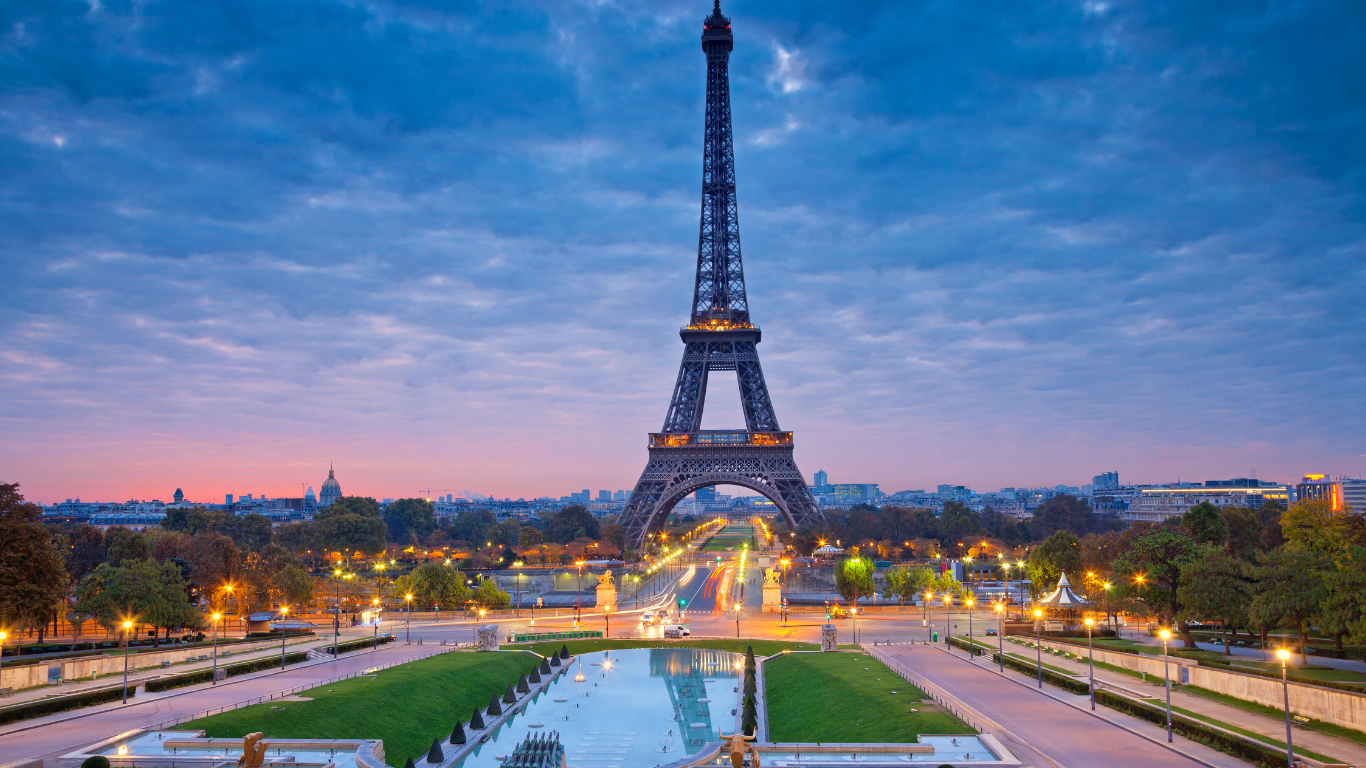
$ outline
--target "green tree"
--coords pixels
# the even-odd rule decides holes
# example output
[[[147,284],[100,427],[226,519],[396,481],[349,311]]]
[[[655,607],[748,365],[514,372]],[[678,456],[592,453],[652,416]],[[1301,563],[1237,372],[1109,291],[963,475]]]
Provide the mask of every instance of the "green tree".
[[[464,606],[471,598],[471,594],[465,583],[465,577],[457,570],[449,566],[436,563],[428,563],[417,567],[410,573],[396,580],[393,594],[399,599],[403,599],[407,594],[411,594],[416,607],[429,609],[435,606]]]
[[[1221,509],[1228,527],[1226,547],[1229,554],[1241,558],[1250,559],[1255,552],[1262,549],[1264,542],[1261,522],[1254,511],[1247,507],[1232,506]]]
[[[1321,629],[1334,635],[1337,650],[1343,651],[1343,638],[1350,636],[1355,643],[1366,641],[1366,548],[1354,546],[1348,549],[1341,561],[1326,575],[1325,586],[1326,593],[1319,622]]]
[[[41,511],[36,505],[26,502],[17,483],[0,485],[0,627],[43,627],[54,617],[65,599],[68,574],[61,555],[55,547],[49,530],[40,523]]]
[[[581,536],[596,540],[601,539],[600,521],[580,505],[570,505],[561,509],[549,520],[548,531],[551,540],[561,544],[566,544]]]
[[[1328,501],[1315,499],[1297,502],[1289,507],[1280,517],[1280,525],[1289,549],[1311,553],[1324,558],[1336,558],[1344,552],[1348,544],[1344,523],[1345,515],[1334,514]]]
[[[1265,550],[1272,550],[1286,543],[1280,523],[1281,516],[1286,510],[1286,506],[1280,502],[1273,500],[1267,500],[1255,512],[1262,525],[1263,546]]]
[[[1181,567],[1196,559],[1197,549],[1195,542],[1182,531],[1165,527],[1158,527],[1147,530],[1133,540],[1128,548],[1112,563],[1121,597],[1130,597],[1142,603],[1162,620],[1173,623],[1187,648],[1196,647],[1185,620],[1180,618],[1182,606],[1179,596],[1181,584]]]
[[[623,527],[615,522],[603,524],[601,530],[601,541],[609,542],[619,550],[625,549],[625,532]]]
[[[341,553],[346,559],[358,552],[365,556],[372,557],[383,553],[387,546],[386,535],[387,529],[382,519],[354,513],[329,515],[320,521],[316,521],[318,542],[325,550]]]
[[[949,501],[944,504],[940,518],[939,533],[942,543],[947,547],[977,533],[980,527],[980,517],[963,503],[956,501]]]
[[[351,496],[345,496],[337,499],[333,503],[322,509],[313,517],[316,521],[336,516],[353,515],[378,519],[382,519],[382,511],[378,502],[371,498]]]
[[[1245,625],[1248,621],[1247,609],[1253,590],[1246,562],[1230,555],[1213,542],[1201,548],[1196,558],[1182,565],[1181,584],[1178,590],[1178,598],[1182,608],[1182,618],[1188,620],[1217,621],[1221,622],[1221,633],[1226,655],[1230,654],[1226,629]]]
[[[106,552],[107,562],[114,565],[119,565],[125,562],[146,560],[152,555],[146,536],[122,527],[116,527],[108,530],[105,535],[106,541]]]
[[[288,605],[305,605],[311,602],[313,598],[313,580],[303,568],[293,564],[289,564],[272,576],[272,583],[273,591],[279,598],[282,603]]]
[[[1226,544],[1229,534],[1229,526],[1219,508],[1207,501],[1202,501],[1189,509],[1182,516],[1182,524],[1198,544],[1216,544],[1222,547]]]
[[[456,539],[465,541],[477,546],[483,546],[488,540],[488,532],[496,522],[494,515],[487,510],[461,510],[452,523],[452,534]]]
[[[473,599],[481,606],[489,610],[505,608],[511,603],[511,595],[499,588],[494,578],[484,578],[473,593]]]
[[[872,596],[875,592],[874,574],[875,566],[869,558],[854,556],[841,561],[835,565],[835,575],[836,589],[841,598],[852,605],[856,605],[859,598]]]
[[[529,547],[536,546],[544,543],[544,534],[540,529],[533,526],[523,526],[519,533],[519,542],[521,546]]]
[[[1035,539],[1047,538],[1057,531],[1069,532],[1077,536],[1084,535],[1090,528],[1094,514],[1086,502],[1068,494],[1061,494],[1050,499],[1035,511],[1032,524]]]
[[[393,501],[384,509],[382,515],[387,527],[389,541],[400,542],[406,541],[411,533],[420,538],[424,538],[437,527],[434,511],[434,505],[431,501],[421,498],[406,498]]]
[[[197,627],[201,622],[201,614],[190,606],[186,586],[178,566],[170,562],[160,564],[148,559],[141,561],[127,561],[121,566],[102,564],[83,579],[77,590],[76,611],[93,618],[106,629],[113,630],[126,620],[169,630],[176,627]]]
[[[1031,583],[1030,589],[1037,598],[1052,590],[1058,583],[1063,572],[1071,571],[1074,577],[1079,576],[1083,566],[1083,552],[1080,541],[1077,536],[1065,530],[1057,530],[1045,541],[1031,551],[1027,565]]]
[[[1253,574],[1257,581],[1257,588],[1248,610],[1253,622],[1265,626],[1289,626],[1297,629],[1301,656],[1307,664],[1305,641],[1307,624],[1318,614],[1326,596],[1326,576],[1331,568],[1331,562],[1311,552],[1287,547],[1271,552],[1259,554]]]
[[[884,578],[883,591],[883,597],[887,599],[895,598],[903,604],[908,599],[912,600],[918,595],[927,590],[934,581],[934,575],[926,568],[897,568],[887,573]]]

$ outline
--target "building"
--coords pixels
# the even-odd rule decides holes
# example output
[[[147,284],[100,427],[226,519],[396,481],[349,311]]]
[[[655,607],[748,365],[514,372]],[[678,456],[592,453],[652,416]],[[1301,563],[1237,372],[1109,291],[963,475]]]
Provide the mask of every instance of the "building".
[[[1114,489],[1119,487],[1119,479],[1117,471],[1110,471],[1093,477],[1093,490],[1105,490]]]
[[[342,497],[342,492],[338,481],[336,480],[333,468],[330,464],[328,477],[323,483],[318,500],[319,507],[327,507]]]
[[[1180,516],[1193,507],[1206,501],[1218,507],[1231,506],[1247,506],[1244,495],[1176,494],[1152,495],[1145,493],[1132,501],[1128,508],[1120,513],[1121,518],[1130,522],[1147,522],[1158,523],[1170,518]]]
[[[1323,474],[1307,474],[1296,488],[1297,499],[1301,501],[1314,500],[1329,501],[1331,510],[1336,511],[1343,509],[1342,487]]]
[[[1358,479],[1341,478],[1339,482],[1343,507],[1349,507],[1358,514],[1366,514],[1366,480]]]
[[[174,503],[178,505],[184,502],[184,494],[181,488],[177,488],[173,495],[173,499]]]
[[[610,491],[606,490],[598,490],[597,502],[609,502],[613,500]]]
[[[828,474],[822,469],[814,473],[814,487],[823,487],[828,485]]]
[[[106,531],[112,528],[121,527],[136,532],[159,526],[164,518],[165,514],[149,513],[115,512],[111,513],[101,513],[93,515],[88,519],[88,524],[102,531]]]
[[[695,492],[694,497],[698,502],[706,503],[715,502],[717,495],[715,486],[703,488]]]
[[[614,501],[623,501],[623,502],[628,500],[628,495],[627,491],[623,490],[618,490],[614,492],[612,499]]]
[[[1181,483],[1155,487],[1141,487],[1139,498],[1152,497],[1179,497],[1186,496],[1207,498],[1219,506],[1232,505],[1256,508],[1267,501],[1276,501],[1289,505],[1294,488],[1286,484],[1265,483],[1253,478],[1237,478],[1229,480],[1206,480],[1203,485]],[[1233,498],[1233,502],[1215,502],[1214,498]]]

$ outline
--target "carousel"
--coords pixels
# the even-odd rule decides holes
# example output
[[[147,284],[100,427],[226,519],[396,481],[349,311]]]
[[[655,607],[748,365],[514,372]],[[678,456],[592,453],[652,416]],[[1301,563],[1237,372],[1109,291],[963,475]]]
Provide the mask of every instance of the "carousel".
[[[1037,605],[1046,612],[1049,623],[1056,622],[1061,624],[1060,629],[1069,630],[1076,629],[1081,623],[1081,614],[1087,602],[1084,597],[1076,594],[1073,590],[1065,572],[1062,572],[1057,588],[1050,594],[1039,601]]]

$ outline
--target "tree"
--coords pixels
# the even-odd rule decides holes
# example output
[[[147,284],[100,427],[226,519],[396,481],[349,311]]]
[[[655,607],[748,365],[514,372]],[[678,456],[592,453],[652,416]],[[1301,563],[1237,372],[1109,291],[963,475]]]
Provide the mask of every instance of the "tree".
[[[1189,509],[1182,516],[1182,524],[1198,544],[1216,544],[1222,547],[1226,544],[1229,534],[1229,526],[1219,508],[1207,501],[1202,501]]]
[[[940,527],[939,532],[941,541],[945,544],[952,544],[973,535],[980,529],[980,517],[964,504],[957,501],[950,501],[945,503],[940,518]]]
[[[590,513],[581,505],[570,505],[563,508],[551,518],[548,527],[548,532],[551,539],[562,544],[567,544],[577,538],[584,537],[595,540],[601,538],[600,521]]]
[[[1246,562],[1230,555],[1216,542],[1211,542],[1200,549],[1197,557],[1182,566],[1181,584],[1178,590],[1178,599],[1182,606],[1182,618],[1206,621],[1220,621],[1225,655],[1230,654],[1226,629],[1246,625],[1248,617],[1247,608],[1254,588],[1248,576]]]
[[[1343,553],[1348,543],[1344,522],[1345,515],[1335,514],[1328,501],[1315,499],[1297,502],[1289,507],[1280,517],[1280,526],[1287,543],[1286,547],[1293,550],[1312,553],[1320,557],[1333,558]]]
[[[291,605],[303,605],[311,602],[313,598],[313,580],[303,568],[290,563],[272,577],[273,593],[277,595],[282,604]]]
[[[185,543],[178,554],[191,565],[194,582],[211,598],[239,580],[242,566],[242,554],[230,537],[220,533],[204,533],[191,538]]]
[[[624,528],[615,522],[603,524],[601,530],[601,540],[609,542],[619,550],[625,548],[625,535]]]
[[[488,539],[488,530],[497,523],[494,515],[487,510],[462,510],[451,524],[454,539],[466,541],[476,546],[482,546]]]
[[[1280,517],[1286,511],[1286,506],[1278,501],[1270,500],[1264,502],[1255,512],[1262,524],[1262,532],[1263,544],[1266,550],[1272,550],[1284,544],[1285,540],[1280,523]]]
[[[874,595],[875,591],[874,575],[875,567],[872,561],[867,558],[855,556],[843,560],[836,564],[835,569],[836,590],[845,601],[856,607],[858,598]]]
[[[1366,547],[1352,546],[1334,569],[1327,574],[1325,584],[1326,596],[1323,604],[1319,623],[1321,629],[1334,635],[1337,649],[1342,652],[1344,636],[1352,636],[1354,642],[1366,641]]]
[[[393,595],[402,600],[406,594],[412,594],[414,602],[418,607],[429,608],[436,606],[464,606],[471,598],[471,594],[465,583],[465,578],[459,571],[451,567],[435,563],[427,563],[416,568],[410,573],[396,580]]]
[[[230,512],[211,510],[201,507],[171,509],[160,526],[163,530],[179,532],[194,536],[206,533],[219,533],[227,536],[244,549],[259,549],[272,542],[271,522],[262,515],[254,513],[239,515]]]
[[[1196,647],[1185,620],[1180,618],[1182,606],[1179,596],[1181,584],[1181,567],[1196,558],[1197,550],[1194,541],[1182,531],[1165,527],[1155,527],[1140,533],[1113,564],[1120,594],[1137,600],[1162,619],[1174,623],[1187,649]]]
[[[519,545],[522,527],[517,520],[510,519],[496,525],[492,530],[490,534],[490,540],[494,543],[510,546]]]
[[[366,556],[374,556],[384,553],[387,545],[386,537],[387,529],[382,519],[354,513],[348,513],[329,516],[318,522],[317,538],[319,544],[326,550],[339,552],[348,558],[356,551]],[[327,508],[332,510],[335,504]]]
[[[150,547],[145,536],[122,527],[116,527],[108,530],[105,535],[106,544],[107,560],[110,564],[117,565],[130,561],[142,561],[151,557]]]
[[[66,553],[66,564],[71,584],[79,583],[81,579],[105,561],[107,553],[104,532],[92,526],[83,524],[74,528],[68,535],[68,549]]]
[[[437,525],[432,501],[420,498],[406,498],[393,501],[381,513],[387,527],[389,541],[400,542],[405,541],[411,532],[420,537],[426,537]]]
[[[1089,531],[1094,514],[1086,502],[1067,494],[1061,494],[1050,499],[1035,511],[1032,526],[1035,539],[1047,538],[1057,531],[1066,531],[1078,536],[1083,535]]]
[[[1235,557],[1250,559],[1255,552],[1263,548],[1263,538],[1261,522],[1254,511],[1246,507],[1231,506],[1221,509],[1228,527],[1228,537],[1225,545],[1228,553]]]
[[[541,530],[533,526],[523,526],[519,533],[519,542],[521,546],[538,546],[544,542],[544,536]]]
[[[505,608],[511,603],[511,596],[500,588],[492,577],[482,580],[474,593],[473,598],[478,604],[487,609],[496,609]]]
[[[104,563],[84,578],[78,588],[76,609],[111,630],[127,619],[137,624],[148,624],[168,631],[175,626],[197,628],[202,621],[200,613],[191,606],[180,568],[174,562],[160,563],[148,559],[140,561],[126,560],[121,567]]]
[[[897,568],[887,573],[884,578],[883,597],[888,599],[895,598],[903,604],[908,599],[913,599],[919,594],[925,591],[934,580],[934,575],[926,568]]]
[[[1082,570],[1083,566],[1081,542],[1076,535],[1064,530],[1056,530],[1044,543],[1032,549],[1027,565],[1031,582],[1031,591],[1037,597],[1054,588],[1059,581],[1062,573],[1071,570],[1075,578]]]
[[[0,485],[0,627],[31,626],[44,627],[61,606],[66,595],[68,575],[61,556],[53,544],[51,533],[40,523],[41,509],[25,501],[17,483]]]
[[[1253,573],[1256,579],[1256,593],[1251,602],[1249,612],[1253,622],[1263,626],[1290,625],[1298,630],[1300,650],[1304,663],[1308,663],[1305,644],[1306,625],[1316,616],[1326,597],[1325,577],[1331,566],[1329,561],[1309,551],[1293,549],[1287,547],[1268,553],[1259,553]]]
[[[314,520],[324,520],[334,516],[355,515],[378,519],[382,519],[382,512],[378,502],[371,498],[350,496],[345,496],[339,498],[331,504],[320,510],[314,515]]]

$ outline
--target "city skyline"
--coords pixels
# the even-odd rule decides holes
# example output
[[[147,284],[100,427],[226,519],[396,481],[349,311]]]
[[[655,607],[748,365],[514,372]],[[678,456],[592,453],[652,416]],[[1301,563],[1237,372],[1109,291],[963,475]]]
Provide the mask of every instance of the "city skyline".
[[[7,230],[0,321],[0,465],[31,499],[165,497],[171,490],[258,493],[321,483],[317,467],[336,462],[348,494],[407,497],[435,484],[509,497],[561,496],[568,489],[630,487],[677,368],[677,327],[688,321],[703,99],[695,35],[708,4],[676,2],[636,8],[511,5],[501,13],[326,8],[306,21],[260,9],[247,20],[224,21],[210,8],[21,12],[8,25],[0,134],[11,158],[0,209]],[[890,489],[1078,485],[1107,468],[1136,483],[1252,476],[1292,483],[1307,472],[1366,476],[1363,335],[1363,225],[1359,158],[1362,52],[1350,42],[1362,19],[1344,2],[1282,15],[1096,4],[1042,8],[876,9],[741,3],[727,9],[747,30],[733,67],[738,187],[754,322],[766,328],[766,377],[804,470]],[[733,380],[713,379],[703,429],[742,426]]]

